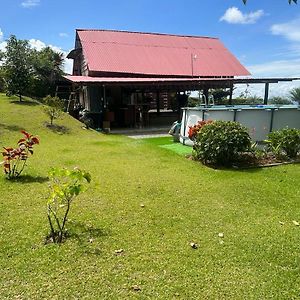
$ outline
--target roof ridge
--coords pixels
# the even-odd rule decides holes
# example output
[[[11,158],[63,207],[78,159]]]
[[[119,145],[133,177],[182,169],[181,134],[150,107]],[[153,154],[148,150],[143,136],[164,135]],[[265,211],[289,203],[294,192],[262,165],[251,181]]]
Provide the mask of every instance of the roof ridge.
[[[85,29],[81,28],[80,30],[79,28],[75,30],[77,31],[96,31],[113,32],[130,33],[146,35],[151,35],[168,36],[181,37],[198,38],[215,39],[219,40],[219,38],[215,37],[202,36],[192,35],[174,34],[165,33],[151,32],[132,31],[126,30],[122,30],[104,29]]]
[[[207,50],[208,49],[214,49],[210,46],[206,47],[194,47],[180,46],[182,47],[176,46],[159,45],[149,44],[138,44],[121,42],[111,41],[92,41],[81,39],[80,40],[80,41],[85,43],[100,44],[108,44],[121,45],[139,47],[144,47],[157,48],[161,48],[180,49],[189,49],[191,48],[196,50],[203,49]]]

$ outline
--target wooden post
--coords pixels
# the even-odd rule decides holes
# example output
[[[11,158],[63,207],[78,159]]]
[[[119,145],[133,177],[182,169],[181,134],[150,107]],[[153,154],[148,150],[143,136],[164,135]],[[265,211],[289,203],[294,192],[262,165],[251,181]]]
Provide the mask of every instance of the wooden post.
[[[208,93],[209,89],[210,88],[206,87],[203,89],[203,93],[205,97],[205,105],[208,105]]]
[[[231,83],[230,86],[230,90],[229,101],[229,105],[232,105],[233,91],[233,83]]]
[[[104,84],[103,86],[103,99],[104,103],[103,101],[103,106],[106,110],[107,105],[106,92],[106,88]]]
[[[269,83],[265,83],[265,89],[264,104],[267,105],[268,104],[269,90]]]
[[[160,114],[160,93],[158,90],[156,93],[156,98],[157,110],[157,114]]]

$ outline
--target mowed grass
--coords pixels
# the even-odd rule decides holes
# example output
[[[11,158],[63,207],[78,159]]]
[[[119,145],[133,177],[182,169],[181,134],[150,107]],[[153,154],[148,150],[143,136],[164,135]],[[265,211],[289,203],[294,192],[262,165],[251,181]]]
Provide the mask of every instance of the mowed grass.
[[[20,135],[19,130],[24,129],[40,137],[41,142],[30,159],[21,182],[9,181],[0,175],[0,299],[295,299],[300,297],[300,227],[294,225],[293,220],[300,221],[300,165],[292,165],[248,171],[212,170],[160,146],[167,143],[142,140],[136,140],[121,136],[106,135],[83,129],[80,123],[66,115],[56,123],[67,128],[66,133],[53,132],[43,124],[47,119],[40,106],[30,102],[19,104],[0,94],[0,146],[14,145]],[[49,230],[46,215],[46,199],[48,190],[47,173],[51,167],[76,167],[89,170],[92,176],[92,182],[88,191],[77,198],[72,208],[68,228],[71,236],[63,245],[43,244]],[[191,249],[190,242],[198,243],[198,249]],[[117,249],[125,249],[122,255],[114,254]],[[219,238],[218,233],[224,233],[224,238]]]

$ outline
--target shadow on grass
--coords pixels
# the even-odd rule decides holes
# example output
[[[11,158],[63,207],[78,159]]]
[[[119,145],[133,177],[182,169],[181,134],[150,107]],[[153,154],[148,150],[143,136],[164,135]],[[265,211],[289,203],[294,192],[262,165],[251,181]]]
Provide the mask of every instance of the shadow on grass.
[[[18,100],[11,100],[10,102],[13,104],[21,105],[26,106],[36,106],[41,104],[37,101],[25,100],[20,101]]]
[[[46,123],[45,126],[53,132],[59,134],[68,134],[70,133],[70,129],[68,127],[61,125],[52,124],[52,125],[48,123]]]
[[[48,181],[49,179],[48,177],[38,176],[24,175],[19,176],[21,177],[11,179],[8,181],[15,183],[27,184],[30,183],[43,183]]]
[[[25,128],[20,127],[17,125],[12,125],[4,124],[0,123],[0,128],[3,129],[11,131],[20,131],[24,129]]]
[[[84,253],[96,255],[100,255],[101,254],[101,250],[99,248],[95,248],[93,244],[95,238],[96,239],[106,237],[110,235],[110,231],[109,230],[105,230],[101,228],[97,228],[93,226],[85,224],[85,223],[73,221],[70,221],[68,225],[68,239],[71,239],[76,240],[79,245],[82,249]]]

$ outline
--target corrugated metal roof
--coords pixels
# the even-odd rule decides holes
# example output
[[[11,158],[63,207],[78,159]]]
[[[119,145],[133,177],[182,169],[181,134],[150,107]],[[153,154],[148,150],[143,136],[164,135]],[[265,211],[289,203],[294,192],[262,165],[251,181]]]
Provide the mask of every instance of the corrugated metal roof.
[[[300,78],[190,78],[192,77],[184,78],[170,78],[164,77],[166,78],[152,77],[102,77],[80,76],[74,76],[68,75],[62,77],[71,82],[81,84],[97,83],[101,84],[112,83],[144,83],[148,84],[157,83],[180,83],[189,82],[193,83],[208,82],[231,82],[235,84],[242,83],[271,83],[286,82],[291,81],[300,80]]]
[[[162,76],[201,76],[205,77],[212,76],[244,76],[250,74],[230,52],[225,47],[220,40],[215,38],[172,35],[149,33],[144,33],[121,31],[97,30],[85,30],[81,29],[77,31],[83,49],[83,53],[88,64],[89,71],[116,73],[123,73],[137,75],[141,74],[145,75]]]

